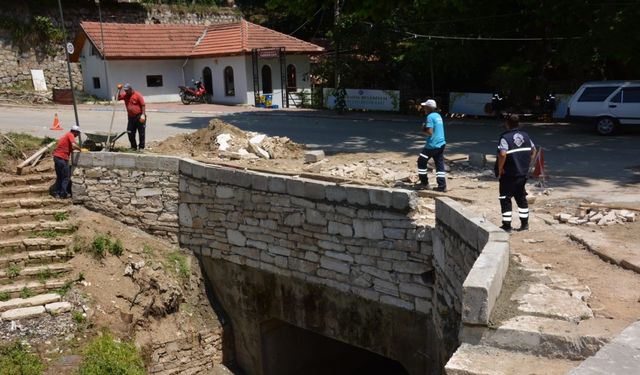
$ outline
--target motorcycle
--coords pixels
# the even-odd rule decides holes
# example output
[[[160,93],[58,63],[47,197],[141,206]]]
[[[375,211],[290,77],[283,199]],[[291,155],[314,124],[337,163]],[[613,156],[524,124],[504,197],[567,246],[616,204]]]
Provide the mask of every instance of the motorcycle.
[[[208,95],[204,86],[201,81],[195,81],[195,86],[194,88],[183,86],[178,86],[180,90],[180,94],[181,100],[183,104],[188,105],[193,102],[208,103]]]

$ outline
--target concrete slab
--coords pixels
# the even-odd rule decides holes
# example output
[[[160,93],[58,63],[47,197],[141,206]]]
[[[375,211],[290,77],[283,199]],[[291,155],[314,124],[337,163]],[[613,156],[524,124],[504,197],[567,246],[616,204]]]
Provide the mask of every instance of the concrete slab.
[[[10,321],[30,318],[35,317],[42,315],[46,313],[45,307],[41,306],[36,306],[32,307],[29,307],[14,309],[3,312],[0,316],[1,320],[6,321]]]
[[[46,304],[60,301],[60,295],[56,293],[51,293],[47,294],[44,294],[25,299],[21,298],[17,298],[9,300],[4,302],[0,302],[0,312],[18,308],[28,307],[42,305]]]
[[[603,374],[612,375],[630,375],[639,373],[640,365],[640,321],[632,324],[610,343],[606,345],[594,356],[586,360],[575,369],[571,371],[568,375],[599,375]]]
[[[574,322],[578,322],[584,319],[588,319],[593,318],[593,313],[586,303],[581,300],[574,298],[566,291],[551,288],[546,285],[534,283],[524,286],[517,290],[511,298],[511,300],[519,303],[518,309],[525,313],[561,319]]]
[[[577,366],[579,362],[562,359],[551,359],[493,348],[481,346],[475,346],[467,344],[462,344],[457,350],[445,366],[445,371],[447,375],[557,375],[564,374],[568,371]]]
[[[54,315],[60,314],[62,313],[71,311],[73,306],[68,302],[53,302],[55,303],[51,303],[44,306],[46,311],[51,314]]]

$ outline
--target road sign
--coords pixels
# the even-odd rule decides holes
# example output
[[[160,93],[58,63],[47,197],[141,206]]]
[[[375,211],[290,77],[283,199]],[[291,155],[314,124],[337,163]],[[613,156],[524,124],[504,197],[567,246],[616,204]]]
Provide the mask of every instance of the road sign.
[[[74,52],[74,45],[70,42],[66,44],[66,49],[68,53],[68,54],[72,55]]]

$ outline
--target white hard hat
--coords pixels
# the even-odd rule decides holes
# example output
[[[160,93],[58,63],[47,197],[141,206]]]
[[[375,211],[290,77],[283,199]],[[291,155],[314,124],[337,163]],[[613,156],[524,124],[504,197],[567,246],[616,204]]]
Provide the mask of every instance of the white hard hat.
[[[426,101],[421,103],[421,106],[430,107],[428,108],[436,109],[437,107],[436,101],[432,99],[430,99]]]
[[[79,126],[75,125],[74,124],[71,128],[71,131],[75,131],[79,132],[81,131]]]

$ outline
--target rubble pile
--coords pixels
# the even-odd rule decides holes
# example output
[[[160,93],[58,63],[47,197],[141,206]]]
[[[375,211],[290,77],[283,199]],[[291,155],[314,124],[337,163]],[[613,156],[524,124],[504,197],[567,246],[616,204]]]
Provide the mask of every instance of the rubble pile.
[[[192,156],[203,156],[207,158],[216,157],[234,159],[281,159],[285,158],[290,159],[302,158],[305,147],[292,141],[286,137],[271,137],[253,132],[246,132],[232,125],[217,119],[212,119],[207,128],[200,129],[193,133],[176,135],[150,148],[154,152]]]
[[[377,159],[371,159],[342,165],[332,166],[323,171],[337,177],[359,180],[377,180],[388,185],[392,185],[397,182],[415,182],[410,180],[415,174],[403,161],[399,160]]]
[[[618,224],[623,224],[626,222],[634,222],[636,217],[635,213],[629,210],[621,209],[622,210],[601,208],[587,208],[589,209],[580,208],[576,214],[562,213],[558,213],[553,217],[561,223],[565,223],[573,225],[607,226]]]

